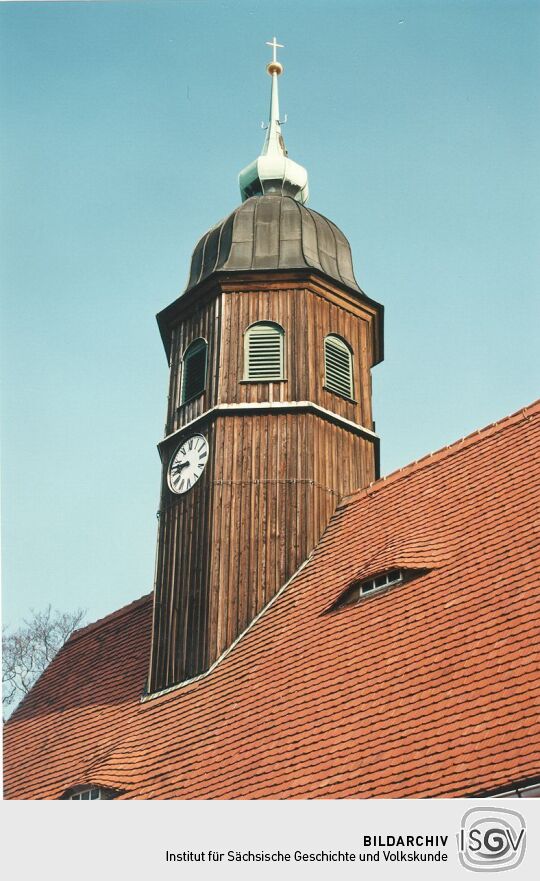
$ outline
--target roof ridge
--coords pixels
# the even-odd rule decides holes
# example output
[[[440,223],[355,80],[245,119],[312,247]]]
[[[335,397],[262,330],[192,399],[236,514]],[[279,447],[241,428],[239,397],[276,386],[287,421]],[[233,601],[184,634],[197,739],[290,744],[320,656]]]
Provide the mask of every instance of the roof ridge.
[[[76,640],[122,616],[135,610],[138,606],[142,606],[152,599],[153,593],[151,592],[96,620],[81,628],[75,629],[67,642],[71,643]]]
[[[371,483],[367,487],[353,491],[342,499],[336,510],[344,509],[359,499],[379,491],[389,484],[393,484],[398,480],[403,479],[435,462],[438,462],[452,455],[490,435],[506,429],[517,422],[522,418],[531,418],[540,412],[540,398],[519,410],[470,433],[445,446],[425,455],[418,459]]]

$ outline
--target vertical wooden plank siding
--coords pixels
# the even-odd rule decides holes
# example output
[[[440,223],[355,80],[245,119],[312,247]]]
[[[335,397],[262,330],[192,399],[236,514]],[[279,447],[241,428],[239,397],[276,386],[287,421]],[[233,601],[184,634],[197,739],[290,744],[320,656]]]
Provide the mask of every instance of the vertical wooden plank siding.
[[[368,318],[360,318],[308,289],[292,288],[278,291],[228,292],[224,294],[225,312],[227,317],[222,330],[222,373],[217,400],[221,403],[247,403],[273,401],[312,401],[350,420],[371,428],[372,419],[369,395],[371,356],[369,344],[370,330]],[[244,382],[244,333],[256,321],[275,321],[285,329],[285,380],[281,382]],[[331,333],[335,333],[347,340],[353,351],[354,401],[350,401],[324,388],[324,338]]]
[[[166,435],[180,432],[165,445],[156,570],[154,626],[149,686],[152,692],[190,678],[206,670],[234,640],[297,569],[318,542],[340,498],[375,479],[373,442],[359,434],[314,412],[273,410],[213,412],[193,430],[207,436],[211,453],[206,467],[194,488],[181,497],[171,493],[166,482],[169,459],[185,436],[181,427],[220,404],[309,401],[367,428],[372,428],[370,369],[372,360],[370,315],[346,306],[311,286],[280,286],[275,277],[252,290],[223,290],[185,316],[173,330]],[[244,382],[244,332],[254,321],[277,321],[285,330],[285,379],[280,382]],[[354,402],[324,389],[324,337],[331,332],[341,335],[354,351]],[[208,371],[205,392],[193,401],[181,404],[182,355],[189,344],[200,336],[208,341]]]
[[[202,414],[215,405],[218,399],[221,335],[219,331],[221,298],[217,296],[197,309],[173,330],[169,401],[166,430],[166,434],[170,434]],[[182,377],[182,358],[189,345],[198,338],[203,338],[208,342],[206,388],[202,395],[184,404],[181,401]]]

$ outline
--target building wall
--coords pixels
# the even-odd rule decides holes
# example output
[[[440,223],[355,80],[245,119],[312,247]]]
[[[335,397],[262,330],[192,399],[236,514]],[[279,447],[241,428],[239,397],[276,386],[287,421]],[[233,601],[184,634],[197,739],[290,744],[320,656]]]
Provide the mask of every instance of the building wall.
[[[373,361],[371,315],[360,303],[348,303],[338,288],[325,288],[314,283],[287,284],[274,275],[242,288],[233,280],[215,287],[206,298],[192,304],[172,332],[170,389],[165,440],[162,444],[163,473],[156,573],[153,645],[149,687],[152,692],[192,677],[208,669],[306,559],[324,531],[341,497],[375,479],[375,441],[357,426],[372,429],[370,367]],[[285,380],[278,382],[244,382],[244,333],[253,322],[268,320],[279,323],[285,330]],[[191,432],[206,435],[210,450],[208,464],[194,488],[178,497],[168,488],[167,471],[171,455]],[[330,332],[343,336],[354,350],[354,402],[324,390],[324,337]],[[181,404],[181,360],[186,347],[200,336],[208,341],[208,374],[205,392],[192,402]],[[331,413],[322,412],[301,402],[309,402]]]
[[[372,430],[371,381],[370,369],[374,361],[372,338],[373,312],[360,303],[344,296],[340,289],[302,284],[284,286],[273,278],[236,289],[233,282],[219,287],[187,313],[172,331],[170,387],[166,429],[167,434],[177,430],[217,404],[275,401],[311,401],[367,428]],[[264,383],[244,383],[244,335],[249,326],[257,321],[275,321],[285,329],[286,382]],[[354,404],[324,389],[324,337],[331,333],[339,334],[348,342],[353,351],[354,387]],[[181,400],[182,357],[189,344],[201,336],[209,342],[207,390],[197,399],[182,405]]]

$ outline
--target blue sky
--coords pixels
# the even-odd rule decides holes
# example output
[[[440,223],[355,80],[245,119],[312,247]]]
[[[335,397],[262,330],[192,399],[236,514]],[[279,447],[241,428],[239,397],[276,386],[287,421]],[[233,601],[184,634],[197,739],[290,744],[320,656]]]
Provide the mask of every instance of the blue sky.
[[[310,177],[310,206],[331,218],[349,236],[359,285],[386,308],[386,358],[373,375],[374,408],[385,474],[531,402],[538,392],[538,316],[540,5],[516,1],[346,2],[0,3],[1,217],[4,623],[15,625],[30,608],[86,606],[91,620],[152,589],[160,467],[156,446],[163,433],[168,371],[154,316],[184,289],[192,250],[199,236],[238,204],[237,174],[261,149],[270,82],[264,71],[273,34],[284,44],[280,103],[289,120],[283,131],[291,157],[307,167]]]

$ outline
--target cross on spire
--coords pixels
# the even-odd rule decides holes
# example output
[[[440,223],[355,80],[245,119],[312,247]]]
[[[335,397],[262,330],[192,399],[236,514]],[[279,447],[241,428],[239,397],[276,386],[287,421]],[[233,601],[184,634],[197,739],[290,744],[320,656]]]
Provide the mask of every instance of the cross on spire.
[[[278,80],[283,71],[283,65],[277,59],[277,49],[284,48],[275,37],[270,41],[266,41],[266,45],[271,46],[273,58],[266,64],[266,70],[272,79],[269,119],[267,126],[261,125],[267,130],[261,153],[257,159],[241,171],[239,178],[240,188],[243,201],[253,196],[264,195],[268,193],[281,193],[292,197],[303,204],[308,198],[307,171],[289,158],[281,131],[281,126],[286,120],[280,120],[278,88]]]
[[[283,44],[281,44],[277,43],[276,37],[274,36],[272,41],[267,41],[266,44],[267,45],[271,46],[273,50],[273,62],[276,63],[277,61],[277,48],[284,48]]]

